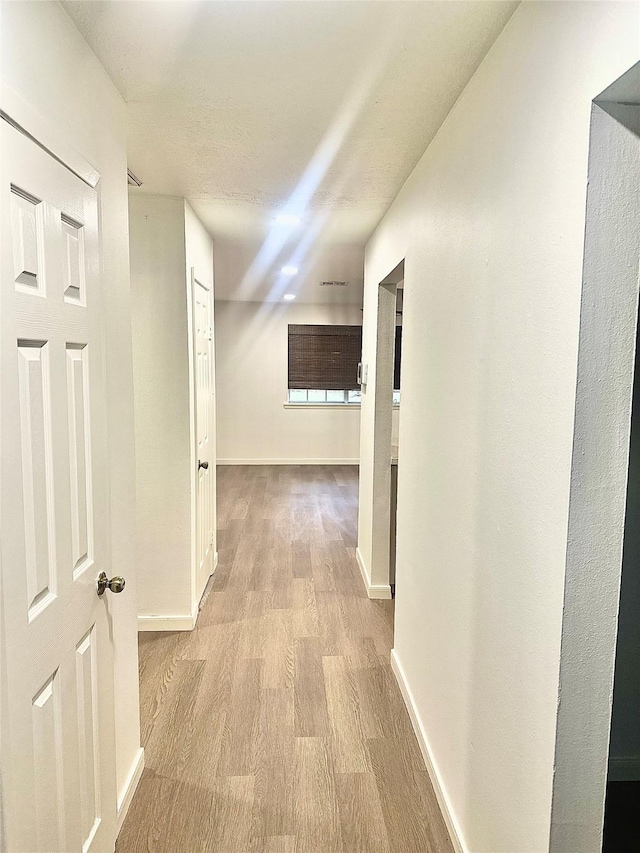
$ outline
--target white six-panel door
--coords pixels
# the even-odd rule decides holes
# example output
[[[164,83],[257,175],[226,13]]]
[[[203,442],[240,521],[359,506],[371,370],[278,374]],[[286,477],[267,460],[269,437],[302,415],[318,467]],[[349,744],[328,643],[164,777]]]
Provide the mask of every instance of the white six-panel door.
[[[198,459],[196,498],[196,563],[195,596],[198,602],[213,570],[213,538],[215,527],[215,503],[213,486],[215,474],[215,415],[213,371],[212,287],[192,269],[192,299],[193,321],[196,450]]]
[[[7,122],[0,121],[2,161],[1,170],[1,448],[2,604],[4,611],[3,683],[7,694],[2,716],[6,842],[8,852],[113,851],[116,819],[112,650],[109,593],[99,599],[95,582],[100,570],[111,574],[108,544],[108,488],[98,202],[97,192]]]

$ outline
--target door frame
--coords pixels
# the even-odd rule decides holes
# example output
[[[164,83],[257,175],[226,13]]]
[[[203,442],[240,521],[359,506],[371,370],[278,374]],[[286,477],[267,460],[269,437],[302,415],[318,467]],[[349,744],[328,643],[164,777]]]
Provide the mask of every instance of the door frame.
[[[390,581],[391,475],[392,423],[393,419],[393,385],[397,287],[405,278],[405,260],[403,259],[377,286],[376,335],[374,364],[369,366],[368,374],[372,381],[372,387],[363,389],[367,395],[373,394],[374,419],[373,432],[373,453],[369,473],[372,491],[371,529],[363,530],[361,514],[358,523],[358,544],[356,556],[369,598],[389,599],[393,596]],[[360,546],[365,540],[371,540],[370,561],[368,566]],[[361,475],[364,461],[361,455]]]
[[[569,502],[569,510],[550,838],[550,853],[575,850],[593,853],[601,850],[607,777],[625,516],[639,290],[640,216],[637,206],[640,171],[636,150],[640,135],[640,62],[592,102],[588,184],[573,450]]]

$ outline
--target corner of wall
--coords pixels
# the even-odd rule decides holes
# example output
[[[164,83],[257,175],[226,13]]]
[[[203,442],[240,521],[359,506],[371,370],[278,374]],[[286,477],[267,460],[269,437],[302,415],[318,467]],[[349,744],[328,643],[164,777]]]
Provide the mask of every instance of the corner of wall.
[[[392,599],[391,585],[387,584],[372,584],[369,571],[366,564],[359,547],[356,547],[356,558],[369,599]]]

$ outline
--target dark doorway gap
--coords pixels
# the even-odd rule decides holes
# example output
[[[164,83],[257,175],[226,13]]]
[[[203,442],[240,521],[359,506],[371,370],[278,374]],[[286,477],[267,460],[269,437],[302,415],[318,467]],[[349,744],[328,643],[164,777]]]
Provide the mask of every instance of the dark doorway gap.
[[[636,853],[640,848],[640,828],[638,820],[638,814],[640,810],[640,781],[618,781],[607,783],[603,840],[603,853]]]

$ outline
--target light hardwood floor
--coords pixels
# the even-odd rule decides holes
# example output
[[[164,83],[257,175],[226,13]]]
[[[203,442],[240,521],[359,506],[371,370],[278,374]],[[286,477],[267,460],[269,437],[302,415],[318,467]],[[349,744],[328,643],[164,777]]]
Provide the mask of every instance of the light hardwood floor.
[[[140,634],[141,723],[147,765],[117,843],[117,853],[139,851],[248,853],[452,853],[451,845],[404,705],[388,661],[393,637],[393,602],[368,600],[356,563],[357,469],[352,467],[296,466],[249,467],[221,466],[218,475],[219,566],[205,595],[195,632]]]

